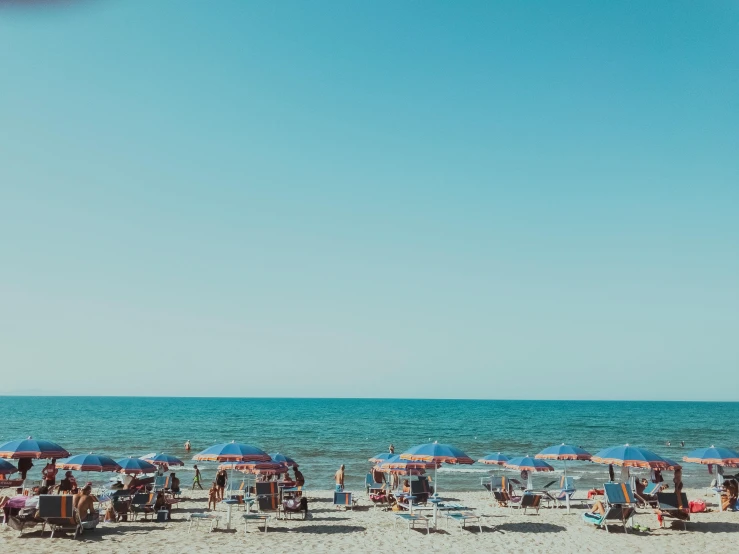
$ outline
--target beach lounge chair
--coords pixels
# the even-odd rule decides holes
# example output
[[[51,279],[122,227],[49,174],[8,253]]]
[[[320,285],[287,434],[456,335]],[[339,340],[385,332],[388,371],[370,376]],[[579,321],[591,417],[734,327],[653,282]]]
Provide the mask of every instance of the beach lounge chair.
[[[74,532],[74,538],[76,538],[84,531],[79,518],[79,515],[73,506],[73,495],[40,495],[38,506],[38,517],[43,520],[44,526],[49,524],[52,539],[57,530]]]
[[[460,530],[464,530],[466,527],[466,523],[470,523],[475,524],[479,527],[479,531],[482,532],[481,519],[477,514],[467,511],[444,511],[442,513],[446,521],[451,521],[456,523],[460,526]]]
[[[374,507],[381,506],[389,506],[389,501],[390,495],[385,489],[381,488],[373,488],[369,490],[369,498],[372,503]]]
[[[19,536],[21,536],[25,530],[32,528],[39,524],[43,523],[43,520],[36,518],[35,515],[37,510],[34,506],[33,508],[20,508],[17,513],[10,515],[5,522],[8,527],[19,532]]]
[[[417,480],[410,482],[410,489],[411,493],[415,498],[415,504],[426,504],[431,493],[430,488],[429,482],[424,478],[420,478]]]
[[[408,512],[399,513],[395,512],[394,515],[394,527],[400,522],[404,522],[407,526],[408,532],[410,532],[411,528],[415,528],[416,524],[420,524],[425,525],[427,536],[429,533],[429,519],[423,516],[416,514],[406,513]]]
[[[154,477],[154,482],[152,486],[152,492],[157,492],[160,490],[165,490],[167,482],[167,476],[162,475]]]
[[[627,523],[636,513],[635,508],[636,500],[632,489],[626,483],[604,483],[605,513],[601,515],[590,512],[583,513],[583,518],[586,522],[608,530],[608,521],[619,521],[623,524],[624,532],[627,532]]]
[[[16,489],[23,486],[24,479],[9,479],[4,475],[0,475],[0,489]]]
[[[563,475],[559,481],[560,490],[553,495],[553,497],[558,507],[560,503],[567,503],[568,497],[571,504],[576,490],[572,477],[567,477],[567,479]]]
[[[197,530],[201,521],[210,521],[209,532],[212,532],[214,528],[218,527],[219,520],[219,516],[215,514],[211,513],[190,513],[188,519],[189,523],[188,528],[188,533],[190,533],[194,522]]]
[[[303,497],[296,496],[291,498],[282,499],[281,512],[284,518],[291,518],[293,514],[298,514],[302,515],[302,519],[306,519],[306,510],[303,506],[306,501]]]
[[[520,498],[518,502],[514,502],[513,500],[509,500],[508,505],[511,507],[516,507],[524,510],[524,515],[528,509],[533,509],[538,514],[541,503],[542,498],[542,494],[524,493]]]
[[[130,512],[132,513],[134,521],[138,516],[138,514],[143,514],[145,521],[150,515],[154,516],[155,510],[154,506],[156,499],[156,493],[137,493],[132,497],[130,505]]]
[[[503,489],[503,478],[501,477],[492,476],[487,478],[482,478],[481,482],[484,487],[492,496],[494,491]]]
[[[113,498],[112,501],[112,506],[115,513],[115,518],[117,522],[123,521],[127,521],[130,510],[131,501],[130,498]]]
[[[664,519],[667,518],[682,521],[684,529],[687,529],[687,522],[690,521],[690,512],[688,499],[685,493],[676,493],[658,492],[656,496],[658,501],[657,512],[660,526],[664,528]]]
[[[258,512],[260,513],[247,513],[242,515],[244,522],[244,530],[245,534],[249,534],[248,533],[247,525],[250,520],[256,522],[257,528],[260,523],[264,526],[264,532],[266,533],[268,530],[268,523],[270,518],[271,520],[272,515],[268,513]]]
[[[662,489],[665,483],[658,483],[650,482],[644,489],[640,494],[635,494],[636,499],[645,506],[649,506],[656,507],[658,503],[657,495]]]
[[[333,505],[339,507],[343,507],[347,509],[353,509],[357,502],[352,492],[344,491],[334,491]]]

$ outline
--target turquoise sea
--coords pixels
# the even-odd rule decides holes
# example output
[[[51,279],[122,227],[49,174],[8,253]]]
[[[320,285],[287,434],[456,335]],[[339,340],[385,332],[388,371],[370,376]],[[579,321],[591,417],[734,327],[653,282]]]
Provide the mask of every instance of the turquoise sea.
[[[82,397],[0,397],[3,414],[0,442],[30,436],[56,441],[74,454],[89,452],[104,453],[114,457],[139,456],[155,451],[171,453],[187,461],[183,482],[192,470],[191,455],[213,444],[234,440],[256,445],[267,451],[284,453],[299,462],[310,489],[330,489],[333,474],[340,464],[347,464],[347,485],[359,490],[370,465],[367,459],[395,444],[396,454],[415,444],[437,440],[458,446],[475,459],[498,450],[510,455],[533,455],[549,445],[565,442],[579,445],[594,453],[604,447],[626,443],[643,446],[678,461],[689,449],[713,444],[736,448],[739,444],[739,403],[456,400],[224,398]],[[466,490],[480,488],[480,479],[490,468],[477,465],[441,470],[438,477],[441,490]],[[587,462],[569,462],[568,473],[579,478],[578,488],[601,483],[607,478],[607,468]],[[711,478],[705,467],[685,463],[684,478],[687,486],[706,486]],[[212,479],[214,464],[204,464],[206,481]],[[188,457],[182,445],[189,438],[194,448]],[[534,484],[550,481],[549,475],[537,475]],[[105,481],[110,476],[92,474],[93,481]],[[43,462],[37,462],[34,471],[39,472]]]

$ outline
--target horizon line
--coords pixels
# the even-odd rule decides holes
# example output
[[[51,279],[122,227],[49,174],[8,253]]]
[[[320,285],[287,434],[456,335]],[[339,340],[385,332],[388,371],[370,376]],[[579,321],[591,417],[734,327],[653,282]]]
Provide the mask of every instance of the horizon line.
[[[178,396],[172,395],[168,396],[158,395],[91,395],[69,394],[50,394],[0,393],[0,398],[141,398],[164,399],[228,399],[251,400],[389,400],[412,401],[452,401],[485,402],[600,402],[684,403],[716,403],[735,404],[739,402],[735,400],[701,400],[679,399],[609,399],[599,398],[589,399],[567,398],[436,398],[416,397],[412,398],[404,397],[343,397],[339,396],[331,397],[308,396],[304,397],[296,396],[200,396],[188,395]]]

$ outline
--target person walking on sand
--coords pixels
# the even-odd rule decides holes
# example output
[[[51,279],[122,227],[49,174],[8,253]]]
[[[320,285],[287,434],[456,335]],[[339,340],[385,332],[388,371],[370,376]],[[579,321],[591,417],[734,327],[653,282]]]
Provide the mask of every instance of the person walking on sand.
[[[336,491],[341,492],[344,490],[345,467],[343,463],[335,474]]]
[[[195,490],[196,485],[200,490],[203,490],[202,483],[201,485],[202,476],[200,471],[197,465],[195,463],[194,468],[195,473],[191,489]]]
[[[189,452],[191,449],[191,444],[189,440],[189,439],[185,442],[184,446],[185,450]]]

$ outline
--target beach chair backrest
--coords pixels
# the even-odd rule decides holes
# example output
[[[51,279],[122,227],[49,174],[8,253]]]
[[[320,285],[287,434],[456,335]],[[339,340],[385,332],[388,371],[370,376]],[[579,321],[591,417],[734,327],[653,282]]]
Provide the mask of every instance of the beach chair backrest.
[[[40,518],[72,518],[74,513],[73,500],[73,496],[69,495],[39,495],[38,509]]]
[[[139,506],[144,505],[148,503],[151,495],[148,493],[138,493],[133,496],[131,501],[131,505]]]
[[[373,486],[374,482],[374,478],[372,474],[373,473],[367,473],[365,479],[365,486],[370,488]]]
[[[342,492],[334,491],[334,497],[333,504],[335,505],[348,506],[352,506],[352,492]]]
[[[163,488],[165,489],[169,489],[171,488],[172,478],[171,480],[171,475],[167,475],[164,479]]]
[[[161,489],[166,487],[167,480],[167,476],[156,476],[154,482],[153,487],[156,489]]]
[[[566,477],[563,475],[560,480],[560,489],[564,491],[571,491],[575,490],[574,483],[574,479],[571,477]]]
[[[257,500],[259,511],[263,512],[272,511],[278,510],[279,504],[279,498],[277,494],[273,495],[262,495],[258,496]]]
[[[256,496],[262,496],[279,495],[279,490],[278,483],[274,481],[267,482],[257,482],[255,486]]]
[[[655,494],[659,491],[661,487],[661,483],[657,483],[651,482],[643,489],[643,494],[651,496]]]
[[[604,486],[604,493],[607,503],[611,505],[622,504],[634,504],[635,500],[634,493],[628,484],[624,483],[606,483]]]
[[[523,495],[520,506],[523,508],[534,508],[538,507],[541,501],[543,495],[531,494],[527,494],[529,493]]]
[[[656,494],[658,505],[660,510],[668,511],[689,510],[689,505],[686,493],[682,493],[678,494],[674,492],[669,493],[665,492],[660,492]]]

